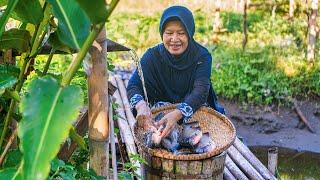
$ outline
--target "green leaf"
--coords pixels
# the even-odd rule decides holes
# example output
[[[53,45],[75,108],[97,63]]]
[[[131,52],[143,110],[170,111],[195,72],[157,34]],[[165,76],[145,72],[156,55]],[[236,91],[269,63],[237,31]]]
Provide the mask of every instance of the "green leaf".
[[[10,15],[16,6],[19,0],[10,0],[5,11],[1,16],[0,21],[0,37],[2,37],[2,34],[4,30],[6,24],[8,20]]]
[[[48,41],[49,43],[52,47],[52,48],[56,50],[65,52],[70,54],[72,53],[72,49],[67,46],[61,42],[59,38],[58,37],[57,32],[53,32],[55,33],[51,33]]]
[[[9,168],[1,170],[0,171],[0,179],[5,179],[3,180],[12,179],[21,179],[21,174],[19,173],[17,173],[17,169],[15,168]]]
[[[6,158],[3,165],[5,167],[16,167],[20,162],[22,158],[22,153],[17,149],[9,151],[7,155],[6,154]]]
[[[52,4],[53,10],[53,12],[55,16],[58,20],[58,27],[57,31],[59,39],[65,44],[74,49],[80,49],[88,36],[90,31],[90,23],[89,19],[85,13],[80,7],[78,3],[75,2],[75,0],[47,0],[48,2]]]
[[[0,79],[0,96],[4,93],[5,89],[11,87],[17,82],[17,78],[14,77],[14,76],[3,74],[1,74]]]
[[[25,30],[17,29],[10,29],[10,30],[3,33],[3,35],[0,40],[0,49],[15,49],[19,51],[20,52],[27,52],[29,49],[29,44],[31,37],[29,31]]]
[[[92,1],[86,0],[76,0],[79,4],[81,8],[85,11],[88,16],[93,24],[98,24],[106,21],[107,14],[107,10],[105,0],[95,0],[93,4]]]
[[[61,87],[57,81],[48,76],[43,78],[35,78],[29,85],[27,93],[22,100],[20,107],[23,117],[19,125],[18,132],[21,142],[21,149],[24,155],[23,158],[23,173],[24,179],[45,179],[49,173],[50,167],[50,162],[57,154],[60,148],[60,146],[68,136],[72,124],[76,119],[83,102],[83,96],[80,88],[72,85],[64,87]]]
[[[39,0],[19,0],[19,1],[14,10],[12,14],[12,16],[13,18],[23,22],[34,24],[38,24],[42,21],[43,17],[43,11],[40,3]]]
[[[4,74],[11,75],[17,77],[19,76],[20,70],[19,68],[13,65],[5,64],[0,64],[0,76],[2,76]]]

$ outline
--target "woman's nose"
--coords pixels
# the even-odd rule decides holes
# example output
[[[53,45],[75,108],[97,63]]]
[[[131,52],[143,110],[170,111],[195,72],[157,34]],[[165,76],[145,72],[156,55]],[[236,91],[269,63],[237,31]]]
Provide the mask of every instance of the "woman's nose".
[[[178,40],[178,34],[177,33],[173,33],[171,40],[172,41],[174,42]]]

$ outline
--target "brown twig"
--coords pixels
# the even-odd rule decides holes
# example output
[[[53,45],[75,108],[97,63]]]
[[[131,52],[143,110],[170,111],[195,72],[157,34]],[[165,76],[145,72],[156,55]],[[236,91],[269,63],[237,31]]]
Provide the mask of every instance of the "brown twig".
[[[4,159],[6,154],[7,154],[8,151],[15,139],[17,135],[17,128],[16,128],[11,135],[9,139],[7,144],[6,145],[4,150],[0,157],[0,167],[2,164]]]
[[[302,112],[299,107],[296,101],[297,100],[293,100],[293,102],[295,110],[296,111],[299,118],[308,128],[311,133],[315,133],[315,132],[309,123],[307,119]]]

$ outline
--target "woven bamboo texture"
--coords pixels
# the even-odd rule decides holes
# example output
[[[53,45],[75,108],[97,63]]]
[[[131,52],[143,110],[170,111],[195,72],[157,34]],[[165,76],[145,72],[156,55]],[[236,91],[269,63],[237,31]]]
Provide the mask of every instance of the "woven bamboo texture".
[[[225,116],[208,107],[202,107],[194,113],[192,117],[191,121],[198,121],[201,129],[203,133],[208,132],[211,137],[216,144],[216,148],[212,151],[206,153],[198,154],[186,154],[176,155],[164,149],[159,148],[153,149],[146,147],[143,142],[143,138],[144,130],[135,125],[135,139],[138,146],[142,151],[143,153],[147,153],[153,156],[161,158],[176,160],[197,160],[206,159],[219,154],[224,151],[234,143],[235,137],[236,132],[234,127],[230,120]],[[163,112],[167,113],[175,109],[175,105],[169,105],[158,108],[152,110],[153,117],[154,115],[155,117],[158,113]]]

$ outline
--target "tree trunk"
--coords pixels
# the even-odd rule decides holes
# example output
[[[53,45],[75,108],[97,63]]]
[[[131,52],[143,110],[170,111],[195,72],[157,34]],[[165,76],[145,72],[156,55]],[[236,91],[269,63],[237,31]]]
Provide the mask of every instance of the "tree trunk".
[[[106,32],[105,28],[103,28],[90,50],[92,65],[90,72],[92,72],[88,76],[88,85],[89,107],[88,115],[89,125],[90,154],[90,167],[99,175],[108,178],[109,162],[109,132],[108,109],[108,82],[107,84],[108,75],[106,69],[106,37]]]
[[[222,24],[220,16],[221,0],[216,0],[215,3],[215,16],[214,20],[213,27],[214,32],[220,32],[220,31],[222,28]]]
[[[294,15],[295,4],[294,0],[290,0],[289,9],[289,18],[292,19],[293,19]]]
[[[247,4],[247,0],[244,0],[243,5],[243,14],[244,12],[243,19],[243,30],[244,36],[243,40],[242,45],[243,50],[245,50],[246,45],[248,40],[247,25],[247,6],[248,8]]]
[[[313,62],[315,58],[315,50],[316,40],[317,28],[316,19],[318,11],[318,0],[312,0],[311,11],[309,21],[309,36],[308,40],[307,55],[307,61],[311,63],[313,63]]]

